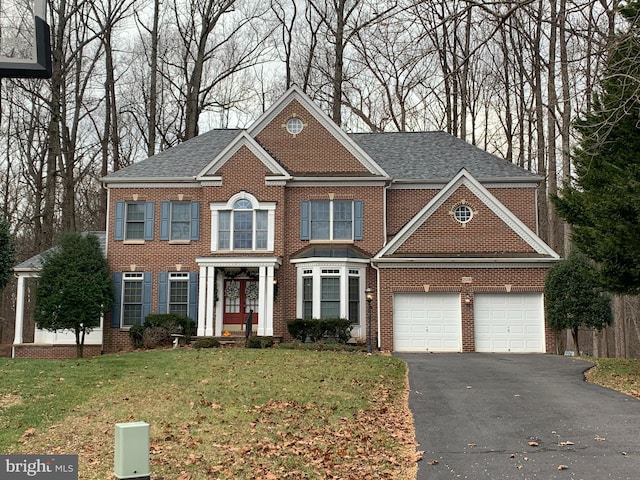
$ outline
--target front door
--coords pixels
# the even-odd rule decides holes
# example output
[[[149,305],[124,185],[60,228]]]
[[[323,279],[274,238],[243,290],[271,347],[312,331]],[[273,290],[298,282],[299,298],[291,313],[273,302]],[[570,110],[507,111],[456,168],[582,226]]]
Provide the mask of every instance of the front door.
[[[224,286],[224,305],[225,307],[223,324],[229,324],[244,325],[249,312],[253,309],[252,324],[258,324],[258,299],[259,289],[257,280],[245,279],[225,279]]]

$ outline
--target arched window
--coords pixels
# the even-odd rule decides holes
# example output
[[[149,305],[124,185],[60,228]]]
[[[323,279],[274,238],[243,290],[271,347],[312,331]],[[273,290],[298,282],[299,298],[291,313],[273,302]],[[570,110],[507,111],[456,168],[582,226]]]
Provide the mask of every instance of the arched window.
[[[246,194],[234,197],[225,204],[212,204],[214,236],[218,240],[212,244],[213,250],[272,250],[274,246],[270,245],[270,217],[273,217],[275,204],[258,202],[255,197]]]

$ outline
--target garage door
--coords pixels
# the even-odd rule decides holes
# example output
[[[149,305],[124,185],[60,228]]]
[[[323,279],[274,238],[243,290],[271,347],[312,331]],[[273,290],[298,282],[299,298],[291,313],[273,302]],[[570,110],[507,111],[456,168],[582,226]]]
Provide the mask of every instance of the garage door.
[[[460,352],[462,347],[461,334],[460,296],[456,293],[399,293],[394,295],[394,350],[400,352]]]
[[[545,353],[545,346],[543,300],[542,294],[475,294],[474,299],[475,347],[476,352]]]

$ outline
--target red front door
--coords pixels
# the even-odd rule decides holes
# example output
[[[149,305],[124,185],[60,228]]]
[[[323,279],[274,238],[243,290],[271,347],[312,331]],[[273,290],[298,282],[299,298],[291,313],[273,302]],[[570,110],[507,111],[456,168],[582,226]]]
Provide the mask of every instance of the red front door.
[[[250,311],[253,310],[252,323],[257,325],[258,321],[258,281],[249,279],[225,279],[224,286],[224,324],[244,324]]]

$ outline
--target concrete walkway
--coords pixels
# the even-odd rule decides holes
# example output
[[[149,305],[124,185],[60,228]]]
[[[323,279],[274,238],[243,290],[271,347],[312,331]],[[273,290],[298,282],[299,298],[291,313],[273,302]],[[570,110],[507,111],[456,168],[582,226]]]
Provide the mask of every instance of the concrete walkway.
[[[410,397],[409,402],[415,421],[418,450],[424,450],[423,460],[419,464],[417,480],[462,479],[531,479],[640,480],[640,400],[585,382],[582,373],[591,366],[588,362],[554,355],[471,354],[398,354],[409,366]],[[558,470],[561,465],[568,468]]]

